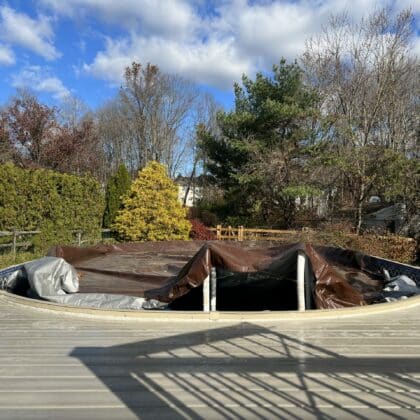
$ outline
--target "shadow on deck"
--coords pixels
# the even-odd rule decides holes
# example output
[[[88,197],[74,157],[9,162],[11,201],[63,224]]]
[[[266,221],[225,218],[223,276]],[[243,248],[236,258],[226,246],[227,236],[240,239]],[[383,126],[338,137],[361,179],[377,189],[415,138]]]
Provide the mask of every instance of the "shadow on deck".
[[[136,415],[142,418],[297,418],[357,418],[361,419],[390,417],[400,419],[419,416],[420,397],[418,377],[412,374],[419,372],[420,358],[376,357],[345,357],[314,344],[252,324],[245,323],[238,326],[221,328],[148,340],[111,347],[76,347],[71,354],[86,366]]]

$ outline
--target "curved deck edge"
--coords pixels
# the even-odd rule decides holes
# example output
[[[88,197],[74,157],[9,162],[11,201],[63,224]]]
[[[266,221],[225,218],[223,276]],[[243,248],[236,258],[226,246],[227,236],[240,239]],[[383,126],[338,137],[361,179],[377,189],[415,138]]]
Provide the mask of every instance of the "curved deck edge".
[[[346,317],[364,316],[391,312],[420,306],[420,295],[394,302],[376,304],[358,307],[322,310],[310,310],[302,312],[296,311],[227,312],[223,311],[209,312],[187,311],[156,311],[150,310],[140,311],[120,310],[102,309],[70,306],[18,296],[4,291],[0,291],[0,300],[38,310],[47,311],[59,314],[113,320],[161,321],[229,321],[233,322],[299,320],[322,319],[336,319]]]

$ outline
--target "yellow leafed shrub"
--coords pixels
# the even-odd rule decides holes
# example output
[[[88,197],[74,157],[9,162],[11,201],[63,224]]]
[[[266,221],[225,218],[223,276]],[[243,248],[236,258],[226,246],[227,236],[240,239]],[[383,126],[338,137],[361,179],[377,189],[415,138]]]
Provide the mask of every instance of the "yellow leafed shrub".
[[[117,214],[113,228],[123,240],[140,241],[183,240],[188,239],[191,223],[186,219],[187,211],[177,200],[178,192],[177,187],[167,174],[166,167],[153,160],[142,170],[132,184],[129,192],[123,200],[123,207]]]

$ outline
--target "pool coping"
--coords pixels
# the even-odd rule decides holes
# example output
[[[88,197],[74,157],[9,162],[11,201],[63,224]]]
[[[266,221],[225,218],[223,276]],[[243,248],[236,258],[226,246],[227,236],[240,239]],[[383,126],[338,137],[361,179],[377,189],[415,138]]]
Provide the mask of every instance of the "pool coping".
[[[299,320],[322,319],[337,319],[345,317],[365,316],[412,308],[420,305],[420,295],[392,302],[381,303],[363,306],[345,308],[298,311],[237,311],[233,312],[227,311],[216,311],[212,312],[196,311],[141,310],[122,310],[91,308],[66,305],[19,296],[2,290],[0,294],[0,301],[58,314],[90,318],[96,318],[112,320],[128,320],[164,322],[173,321],[229,321],[233,322]]]

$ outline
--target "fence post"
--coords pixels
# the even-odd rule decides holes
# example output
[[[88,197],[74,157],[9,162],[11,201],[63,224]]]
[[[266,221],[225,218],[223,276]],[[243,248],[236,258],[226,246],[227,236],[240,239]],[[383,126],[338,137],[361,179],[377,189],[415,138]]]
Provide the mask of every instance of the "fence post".
[[[216,228],[216,238],[217,240],[221,240],[221,229],[222,229],[221,225],[217,225]]]
[[[79,231],[77,233],[77,240],[78,246],[81,246],[82,242],[81,237],[82,233],[83,232]]]
[[[12,253],[14,258],[16,258],[17,242],[17,233],[16,228],[13,228],[13,232],[12,247]]]
[[[298,311],[305,311],[305,274],[306,256],[303,251],[299,250],[297,256],[297,291]]]
[[[243,241],[244,239],[244,228],[243,226],[239,226],[238,229],[238,241]]]

